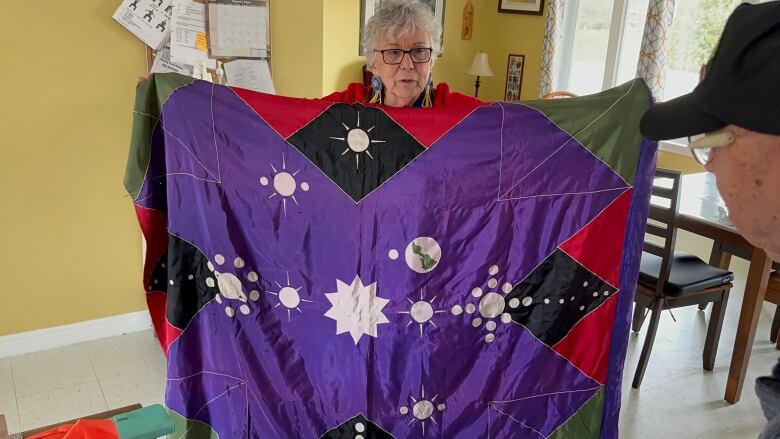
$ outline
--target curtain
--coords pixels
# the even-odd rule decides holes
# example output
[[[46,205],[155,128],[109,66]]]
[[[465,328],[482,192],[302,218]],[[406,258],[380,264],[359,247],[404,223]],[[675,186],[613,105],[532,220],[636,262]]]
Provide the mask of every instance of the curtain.
[[[645,80],[652,93],[653,98],[657,101],[662,101],[664,96],[665,75],[666,75],[671,29],[675,4],[675,0],[650,0],[644,31],[637,70],[637,76]]]
[[[549,0],[547,10],[545,24],[545,32],[543,44],[541,68],[539,96],[542,97],[552,92],[556,91],[557,85],[555,76],[560,67],[560,60],[559,51],[563,29],[563,20],[565,0]]]

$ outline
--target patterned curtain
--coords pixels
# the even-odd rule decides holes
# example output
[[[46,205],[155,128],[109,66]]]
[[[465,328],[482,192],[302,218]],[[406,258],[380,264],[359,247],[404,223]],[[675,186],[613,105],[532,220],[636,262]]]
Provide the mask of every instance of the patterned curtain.
[[[675,0],[650,0],[644,31],[637,70],[637,76],[645,80],[652,93],[653,97],[656,101],[662,101],[664,96],[665,77],[667,68],[667,62],[669,47],[669,40],[673,19]]]
[[[555,76],[560,64],[560,60],[558,54],[562,35],[563,19],[565,0],[550,0],[548,3],[545,25],[545,31],[542,54],[540,85],[539,96],[542,97],[556,90],[556,80]]]

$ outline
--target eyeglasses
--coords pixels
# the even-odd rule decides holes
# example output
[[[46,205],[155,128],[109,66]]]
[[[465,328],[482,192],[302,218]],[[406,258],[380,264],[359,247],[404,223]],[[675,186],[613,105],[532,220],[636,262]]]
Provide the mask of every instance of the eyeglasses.
[[[709,164],[712,159],[712,150],[716,148],[722,148],[731,145],[734,141],[734,135],[727,131],[722,131],[718,132],[702,134],[688,137],[689,142],[688,146],[691,150],[695,158],[700,164],[705,165]]]
[[[414,48],[409,50],[394,49],[376,50],[374,52],[382,53],[382,58],[385,64],[392,65],[396,65],[401,63],[405,55],[409,54],[413,63],[426,63],[430,61],[432,54],[432,48]]]

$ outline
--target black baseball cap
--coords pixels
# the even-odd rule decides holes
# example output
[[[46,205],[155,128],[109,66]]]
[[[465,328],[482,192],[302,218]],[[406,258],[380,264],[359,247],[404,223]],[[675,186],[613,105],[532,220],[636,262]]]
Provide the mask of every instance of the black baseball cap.
[[[651,140],[672,139],[700,134],[717,130],[729,124],[734,124],[752,131],[780,136],[780,0],[756,5],[742,4],[735,9],[727,21],[719,43],[712,58],[705,68],[705,77],[691,93],[656,105],[646,112],[640,123],[640,130],[645,137]]]

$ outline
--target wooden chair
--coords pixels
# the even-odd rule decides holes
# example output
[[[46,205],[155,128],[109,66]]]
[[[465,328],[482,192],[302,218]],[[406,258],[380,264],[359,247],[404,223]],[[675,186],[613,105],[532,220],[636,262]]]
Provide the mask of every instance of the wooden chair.
[[[778,350],[780,348],[780,341],[778,341],[778,334],[780,331],[780,262],[775,261],[772,266],[773,272],[770,276],[764,300],[777,305],[770,331],[770,342],[777,343]],[[714,241],[712,249],[710,264],[722,268],[728,268],[732,255],[746,260],[750,260],[750,253],[744,250],[718,241]],[[708,303],[699,304],[700,311],[706,309]]]
[[[766,291],[765,300],[777,305],[770,331],[770,340],[777,343],[777,348],[780,349],[780,339],[777,334],[780,330],[780,271],[773,271],[770,275]]]
[[[557,92],[553,92],[549,93],[542,97],[542,99],[547,99],[566,98],[577,97],[577,95],[571,92],[565,91],[555,91]]]
[[[691,254],[674,251],[676,236],[676,219],[679,206],[681,173],[658,169],[652,191],[653,199],[651,203],[641,262],[632,328],[634,332],[639,332],[647,313],[652,314],[632,386],[639,389],[645,373],[663,309],[670,309],[713,302],[714,304],[707,333],[703,355],[703,368],[709,371],[713,368],[729,292],[732,286],[733,273],[710,265]],[[662,245],[647,240],[647,234],[661,239]]]

